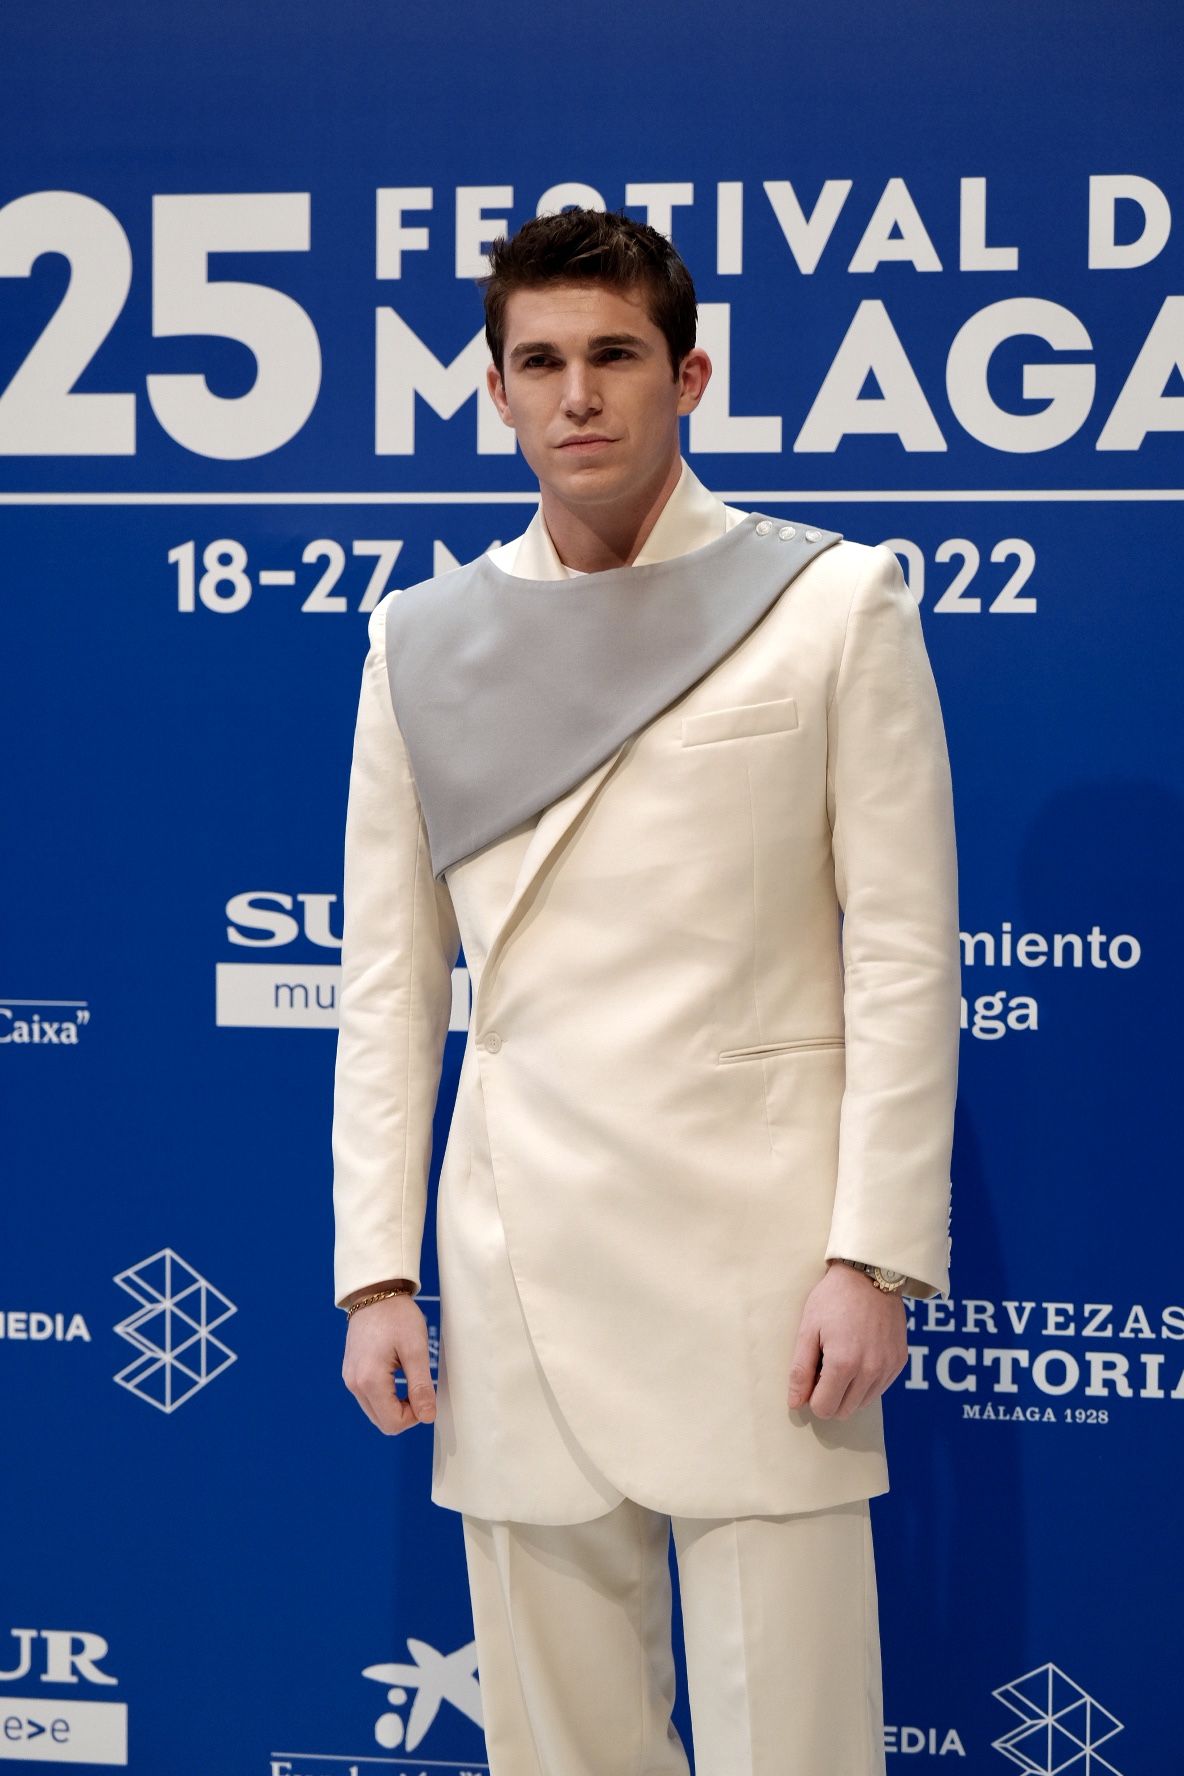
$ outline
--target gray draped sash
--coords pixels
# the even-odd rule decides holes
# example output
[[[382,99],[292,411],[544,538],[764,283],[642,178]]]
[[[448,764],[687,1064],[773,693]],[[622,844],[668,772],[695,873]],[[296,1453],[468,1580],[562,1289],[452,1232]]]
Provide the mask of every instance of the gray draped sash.
[[[671,558],[553,581],[526,580],[497,567],[488,555],[404,589],[390,599],[385,631],[388,684],[424,816],[434,878],[563,795],[706,675],[755,625],[810,559],[841,539],[840,533],[752,512],[713,542]]]

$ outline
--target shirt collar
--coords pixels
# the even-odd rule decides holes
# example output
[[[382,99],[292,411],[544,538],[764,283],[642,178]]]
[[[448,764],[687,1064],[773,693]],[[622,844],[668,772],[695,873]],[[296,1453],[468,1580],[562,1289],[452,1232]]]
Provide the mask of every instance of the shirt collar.
[[[683,457],[681,473],[632,566],[668,559],[698,548],[723,535],[733,521],[730,509],[705,487]],[[576,576],[579,571],[567,567],[558,556],[540,505],[526,530],[520,537],[490,553],[497,566],[525,579],[554,580]]]

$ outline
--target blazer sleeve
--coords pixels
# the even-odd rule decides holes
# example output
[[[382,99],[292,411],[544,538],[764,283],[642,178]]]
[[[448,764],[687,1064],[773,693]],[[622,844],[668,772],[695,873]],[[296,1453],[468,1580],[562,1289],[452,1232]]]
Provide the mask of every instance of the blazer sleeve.
[[[828,717],[827,799],[837,895],[841,909],[846,1081],[841,1105],[836,1190],[826,1256],[853,1258],[906,1272],[904,1293],[924,1297],[949,1294],[951,1161],[961,1022],[960,946],[952,785],[944,723],[917,607],[894,553],[883,543],[874,547],[852,597]]]
[[[432,1150],[433,1123],[443,1052],[451,1017],[452,973],[461,943],[448,889],[433,878],[423,817],[390,696],[383,640],[388,598],[371,612],[353,744],[344,841],[344,905],[332,1122],[335,1305],[362,1286],[402,1276],[420,1288],[420,1259]]]

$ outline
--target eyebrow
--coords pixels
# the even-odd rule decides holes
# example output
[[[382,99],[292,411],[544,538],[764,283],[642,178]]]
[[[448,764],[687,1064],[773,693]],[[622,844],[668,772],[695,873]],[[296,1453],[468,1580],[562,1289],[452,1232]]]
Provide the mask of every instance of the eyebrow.
[[[630,346],[649,352],[649,343],[638,336],[623,332],[592,336],[588,342],[589,348],[594,350],[609,346]],[[511,361],[516,361],[523,357],[538,353],[556,353],[559,348],[551,341],[535,341],[518,344],[509,354]]]

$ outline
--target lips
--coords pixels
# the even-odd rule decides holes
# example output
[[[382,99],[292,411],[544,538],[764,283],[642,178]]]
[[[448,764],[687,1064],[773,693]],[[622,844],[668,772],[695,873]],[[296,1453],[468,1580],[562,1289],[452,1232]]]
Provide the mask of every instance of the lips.
[[[564,450],[580,450],[602,445],[607,445],[616,441],[612,439],[596,437],[569,439],[558,447]]]

